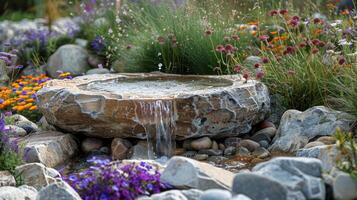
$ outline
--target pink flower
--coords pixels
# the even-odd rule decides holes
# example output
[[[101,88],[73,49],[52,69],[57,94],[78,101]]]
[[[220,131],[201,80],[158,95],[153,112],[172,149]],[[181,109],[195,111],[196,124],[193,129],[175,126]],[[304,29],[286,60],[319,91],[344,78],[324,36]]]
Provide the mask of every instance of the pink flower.
[[[312,49],[312,54],[315,54],[319,52],[319,49],[315,48]]]
[[[269,12],[269,16],[273,16],[278,15],[278,11],[276,10],[272,10]]]
[[[164,43],[165,45],[165,38],[161,36],[160,35],[157,39],[159,44],[163,45]]]
[[[229,44],[228,43],[225,47],[225,52],[228,53],[234,53],[232,52],[236,51],[236,49],[233,45]]]
[[[262,41],[266,41],[270,38],[269,37],[268,35],[263,35],[259,36],[259,39]]]
[[[248,72],[246,69],[243,73],[243,78],[246,79],[247,82],[250,76],[249,70]]]
[[[265,74],[263,70],[258,70],[256,73],[256,78],[258,79],[262,79],[263,78]]]
[[[293,15],[292,20],[300,21],[300,17],[298,16],[294,16]]]
[[[225,47],[222,45],[217,45],[215,50],[218,52],[222,53],[225,52]]]
[[[346,59],[342,56],[340,56],[338,60],[338,64],[341,65],[345,64],[346,63]]]
[[[231,38],[236,41],[238,41],[240,39],[238,35],[232,35]]]
[[[264,62],[265,64],[269,62],[269,59],[266,57],[265,57],[261,59],[263,64]]]
[[[259,69],[261,65],[258,63],[257,63],[253,66],[257,69],[258,67]]]
[[[242,66],[240,65],[235,65],[233,70],[235,71],[233,72],[240,73],[242,69]]]
[[[284,15],[288,14],[288,10],[284,9],[283,9],[278,12],[282,15]]]
[[[293,19],[289,21],[289,25],[295,28],[296,27],[299,25],[299,21],[294,19]]]

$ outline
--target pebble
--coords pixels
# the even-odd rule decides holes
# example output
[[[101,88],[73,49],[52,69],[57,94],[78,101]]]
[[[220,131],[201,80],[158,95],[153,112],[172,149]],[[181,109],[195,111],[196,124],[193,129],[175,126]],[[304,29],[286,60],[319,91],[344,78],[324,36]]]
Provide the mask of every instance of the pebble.
[[[197,154],[192,158],[199,161],[207,160],[208,157],[210,157],[206,154],[199,154],[201,153]]]
[[[230,156],[235,154],[236,152],[236,147],[229,147],[224,150],[224,155],[226,156]]]
[[[220,156],[224,153],[223,152],[222,150],[218,150],[217,148],[217,150],[211,149],[202,149],[204,150],[200,150],[199,153],[200,154],[206,154],[210,156]]]
[[[225,147],[234,146],[232,147],[237,147],[241,141],[243,139],[236,137],[228,137],[230,138],[226,138],[224,142]]]
[[[182,156],[190,158],[192,158],[198,153],[195,151],[186,151],[186,152],[182,154]]]
[[[247,148],[250,152],[253,152],[254,151],[260,146],[259,143],[256,142],[252,140],[246,139],[242,140],[239,144],[239,146]]]
[[[247,148],[243,147],[238,147],[238,149],[236,151],[236,155],[241,156],[247,157],[250,156],[250,152]]]
[[[254,156],[261,159],[264,159],[270,156],[270,152],[266,149],[262,147],[258,147],[252,154]]]
[[[191,144],[192,149],[196,150],[209,149],[212,147],[212,140],[208,137],[203,137],[192,141]]]

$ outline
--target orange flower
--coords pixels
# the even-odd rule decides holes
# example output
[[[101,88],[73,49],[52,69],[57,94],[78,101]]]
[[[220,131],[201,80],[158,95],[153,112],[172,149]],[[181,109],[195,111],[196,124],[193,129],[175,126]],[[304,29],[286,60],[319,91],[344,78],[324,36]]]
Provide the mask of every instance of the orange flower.
[[[33,106],[29,108],[30,111],[37,110],[37,106]]]

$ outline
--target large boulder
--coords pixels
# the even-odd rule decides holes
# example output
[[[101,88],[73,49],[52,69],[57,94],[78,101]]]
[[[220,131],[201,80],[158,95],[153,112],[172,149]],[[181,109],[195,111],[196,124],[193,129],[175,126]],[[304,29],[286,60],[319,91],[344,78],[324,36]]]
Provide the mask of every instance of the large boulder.
[[[31,186],[39,190],[44,187],[48,185],[57,181],[58,180],[56,179],[61,177],[59,173],[55,170],[54,169],[45,167],[43,164],[39,163],[28,163],[30,164],[26,164],[19,166],[15,168],[16,174],[22,175],[21,176],[21,178],[24,184]]]
[[[357,180],[353,179],[349,174],[343,172],[339,172],[334,179],[333,184],[333,188],[334,198],[338,200],[353,200],[357,199]]]
[[[37,191],[35,188],[25,185],[19,187],[18,188],[10,186],[0,187],[0,200],[35,200],[37,196]]]
[[[339,127],[342,131],[350,131],[353,120],[351,116],[345,113],[327,108],[323,106],[317,106],[309,109],[303,112],[295,110],[289,110],[285,112],[283,116],[272,145],[269,149],[273,151],[291,152],[295,152],[299,149],[303,147],[313,138],[317,136],[322,136],[333,135]]]
[[[53,131],[46,131],[42,132],[39,132],[39,134],[33,134],[23,138],[19,140],[20,145],[19,145],[23,152],[25,162],[29,163],[38,162],[43,164],[47,167],[54,167],[64,163],[64,162],[68,160],[78,152],[78,146],[72,135]]]
[[[143,139],[147,138],[146,132],[156,132],[156,127],[160,126],[166,129],[172,128],[165,133],[174,133],[177,140],[202,136],[217,137],[236,136],[250,132],[253,125],[263,120],[269,111],[270,102],[267,87],[258,81],[250,81],[246,83],[238,76],[186,76],[157,73],[150,74],[102,74],[77,77],[71,80],[53,80],[38,92],[38,106],[50,124],[72,133],[79,133],[94,137],[109,138],[120,138],[131,137]]]
[[[51,184],[44,188],[39,191],[37,196],[36,200],[82,200],[82,199],[76,191],[70,186],[66,183],[62,181],[60,181]]]
[[[188,158],[176,156],[177,157],[173,157],[168,161],[167,166],[163,172],[161,178],[162,181],[167,183],[173,186],[173,187],[181,189],[192,188],[201,190],[216,189],[216,188],[230,190],[233,181],[234,175],[233,173],[223,169],[215,167],[209,164],[196,161]]]
[[[90,68],[88,63],[87,62],[88,56],[88,52],[83,48],[77,45],[73,45],[69,44],[70,45],[65,45],[60,47],[53,55],[51,55],[48,61],[48,66],[47,70],[48,74],[52,77],[58,77],[58,71],[69,72],[73,75],[81,75],[87,72]]]

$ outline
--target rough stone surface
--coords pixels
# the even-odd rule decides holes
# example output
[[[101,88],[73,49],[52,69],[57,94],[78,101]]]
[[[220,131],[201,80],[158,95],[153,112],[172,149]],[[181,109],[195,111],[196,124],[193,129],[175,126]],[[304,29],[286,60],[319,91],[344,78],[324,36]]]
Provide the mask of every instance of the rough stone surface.
[[[242,194],[254,200],[260,200],[264,199],[275,200],[287,200],[288,194],[288,190],[278,181],[274,180],[262,175],[250,173],[244,173],[239,173],[235,176],[233,184],[232,191],[233,195]]]
[[[255,151],[260,145],[258,145],[260,144],[252,140],[246,139],[242,140],[239,144],[239,147],[243,147],[248,149],[251,152]]]
[[[269,127],[262,129],[257,132],[253,135],[253,137],[257,135],[265,135],[269,137],[270,138],[274,138],[275,135],[277,130],[276,129],[275,127]]]
[[[47,70],[48,74],[52,77],[57,77],[58,75],[58,71],[69,72],[73,75],[81,75],[85,73],[89,70],[89,66],[87,62],[88,56],[88,52],[83,48],[77,45],[68,44],[70,45],[65,45],[60,47],[53,55],[51,55],[48,61],[48,66]]]
[[[104,68],[94,68],[96,69],[91,69],[86,72],[87,75],[98,74],[109,74],[110,72],[108,69]]]
[[[295,152],[299,149],[303,147],[307,144],[309,140],[317,136],[327,136],[331,135],[335,133],[337,128],[339,128],[344,131],[349,131],[351,127],[353,121],[349,115],[345,113],[337,111],[321,106],[317,106],[309,109],[304,112],[302,112],[295,110],[289,110],[285,112],[283,116],[275,138],[273,144],[270,149],[273,151],[291,152]]]
[[[210,156],[206,154],[195,154],[197,155],[193,156],[193,159],[200,161],[207,160],[207,158]]]
[[[119,138],[114,138],[111,144],[111,146],[112,158],[115,160],[119,160],[126,159],[127,157],[127,155],[132,145],[131,144],[128,140],[123,139]]]
[[[349,174],[343,172],[339,172],[337,176],[335,178],[333,182],[333,191],[335,199],[340,200],[353,200],[357,199],[357,181],[352,178]]]
[[[270,152],[266,149],[262,147],[258,147],[255,151],[252,152],[252,155],[258,158],[262,159],[266,158],[270,156]]]
[[[336,142],[336,138],[332,136],[321,136],[323,137],[319,137],[316,141],[318,141],[324,143],[325,145],[329,145],[337,143]]]
[[[336,165],[337,160],[341,160],[342,156],[336,146],[337,145],[321,145],[323,146],[318,146],[306,149],[301,149],[297,151],[296,156],[301,157],[317,158],[317,159],[321,160],[323,170],[328,171],[332,170]]]
[[[161,178],[161,180],[177,188],[185,189],[186,188],[193,188],[202,190],[213,189],[226,189],[230,190],[233,180],[234,174],[226,170],[212,166],[212,165],[196,161],[188,158],[182,157],[176,157],[171,158],[168,162],[167,166],[163,172]]]
[[[22,149],[24,156],[24,160],[29,163],[34,162],[39,162],[43,164],[48,167],[54,167],[65,162],[73,156],[78,152],[78,145],[70,134],[64,134],[59,132],[49,131],[39,132],[39,134],[31,135],[24,137],[19,140],[20,145],[19,145]]]
[[[9,136],[10,137],[19,137],[27,135],[27,134],[26,130],[20,127],[13,125],[7,125],[4,127],[8,130],[7,133]]]
[[[304,146],[304,149],[312,148],[313,147],[325,145],[324,143],[317,141],[313,141],[315,142],[310,142]]]
[[[227,191],[228,190],[214,189],[211,189],[204,191],[201,196],[199,200],[230,200],[232,196],[231,192]]]
[[[56,178],[60,178],[60,174],[55,170],[50,168],[46,168],[43,164],[39,163],[30,163],[23,165],[19,166],[15,168],[16,173],[21,175],[24,184],[31,186],[39,190],[44,187],[54,182],[56,182]]]
[[[149,151],[147,142],[145,141],[140,141],[139,143],[133,146],[130,150],[128,154],[128,157],[133,160],[136,159],[150,159]]]
[[[62,181],[58,181],[60,182],[53,183],[44,188],[39,191],[36,200],[82,200],[82,199],[77,192],[66,183]]]
[[[325,185],[322,179],[322,163],[318,159],[312,158],[279,157],[271,160],[267,162],[261,163],[255,166],[252,170],[253,173],[258,174],[265,177],[278,182],[282,184],[286,188],[287,194],[287,199],[317,199],[324,200],[326,194],[325,189]],[[247,195],[247,196],[252,198],[251,196]],[[253,187],[256,188],[261,188],[259,187]]]
[[[81,144],[81,148],[84,153],[87,153],[98,150],[102,147],[103,147],[104,142],[103,141],[103,140],[96,138],[85,138],[82,142]]]
[[[147,105],[159,104],[171,105],[175,123],[174,132],[178,140],[199,136],[220,137],[236,136],[250,132],[252,126],[264,119],[269,110],[270,102],[266,85],[256,81],[245,82],[237,76],[189,76],[171,75],[159,73],[149,74],[110,74],[81,76],[70,80],[52,80],[43,88],[38,93],[39,100],[38,104],[39,108],[50,124],[72,133],[82,133],[88,136],[107,138],[117,138],[133,137],[142,139],[147,138],[144,127],[155,128],[155,123],[150,120],[142,106]],[[206,84],[203,89],[198,88],[193,90],[181,91],[175,90],[161,97],[161,101],[157,101],[158,96],[155,92],[147,94],[129,92],[113,91],[116,87],[110,89],[96,88],[98,84],[115,84],[115,81],[126,81],[133,80],[141,82],[136,89],[141,90],[144,81],[153,80],[151,84],[158,84],[158,79],[165,81],[190,82],[195,81]]]
[[[35,188],[24,185],[19,187],[18,188],[10,186],[0,187],[0,200],[35,200],[37,195],[37,191]]]
[[[16,185],[16,181],[13,175],[8,171],[0,171],[0,187],[7,186],[14,186]]]
[[[195,150],[197,150],[208,149],[212,147],[212,140],[208,137],[203,137],[192,141],[191,144],[191,148]]]
[[[181,191],[177,190],[172,190],[164,192],[157,194],[152,195],[150,198],[147,199],[154,200],[164,200],[162,199],[169,200],[188,200],[185,195],[183,195]]]
[[[25,117],[21,115],[17,114],[14,115],[10,117],[13,122],[12,126],[13,125],[14,125],[24,129],[28,133],[30,133],[38,131],[39,129],[37,125],[29,120]]]

